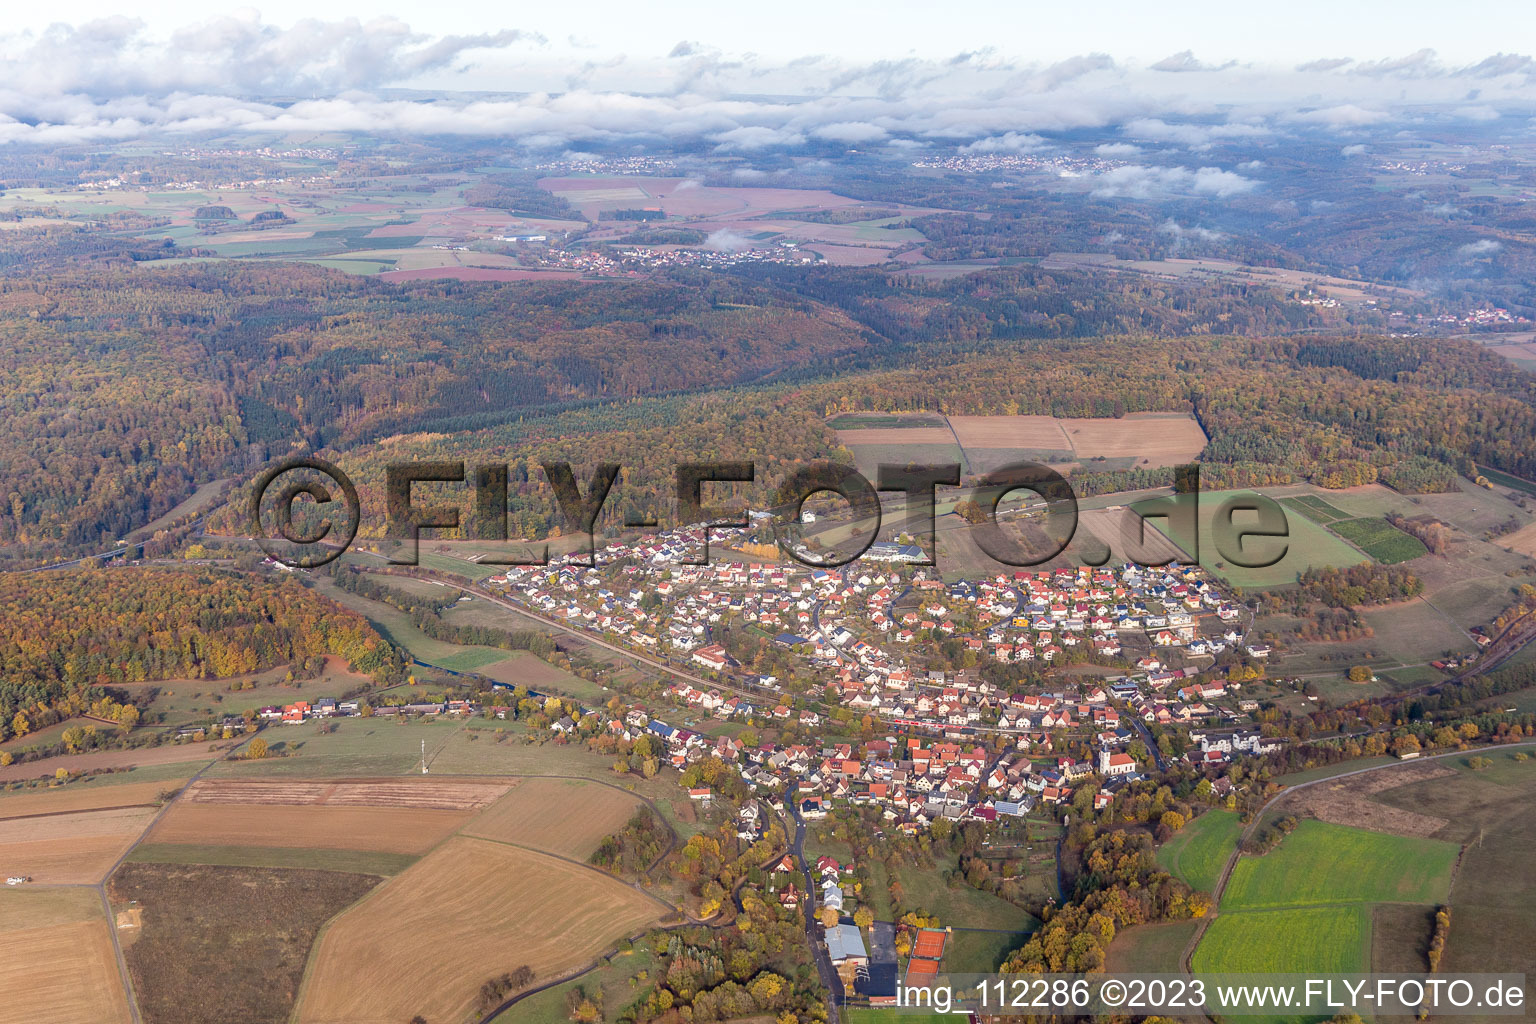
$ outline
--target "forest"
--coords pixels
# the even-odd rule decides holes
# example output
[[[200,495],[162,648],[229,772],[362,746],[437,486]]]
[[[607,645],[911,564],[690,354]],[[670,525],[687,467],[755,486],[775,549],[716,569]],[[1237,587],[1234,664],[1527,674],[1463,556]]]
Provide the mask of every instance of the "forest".
[[[743,265],[724,274],[678,269],[639,279],[587,284],[432,280],[390,284],[311,266],[231,261],[166,265],[121,252],[106,259],[62,262],[58,272],[0,275],[0,358],[10,370],[0,393],[0,562],[18,568],[104,551],[216,478],[247,479],[268,460],[294,451],[327,453],[357,478],[377,511],[384,463],[430,456],[510,464],[512,532],[528,538],[559,528],[552,495],[533,468],[539,460],[620,461],[627,470],[608,506],[614,517],[668,515],[673,464],[714,458],[754,460],[761,494],[800,461],[846,455],[823,419],[841,412],[928,412],[1106,417],[1141,411],[1193,412],[1210,439],[1201,459],[1207,487],[1253,486],[1307,480],[1328,488],[1380,481],[1407,492],[1442,491],[1481,465],[1519,476],[1536,475],[1533,378],[1469,341],[1316,333],[1312,312],[1269,289],[1230,282],[1179,282],[1020,266],[932,281],[875,269]],[[1170,484],[1169,469],[1096,467],[1090,462],[1074,481],[1082,495]],[[117,237],[77,231],[55,242]],[[226,532],[238,526],[229,511],[214,522]]]
[[[344,658],[355,671],[381,681],[401,675],[400,655],[362,618],[290,578],[275,583],[229,570],[147,569],[136,571],[96,571],[0,574],[0,739],[18,736],[89,709],[106,687],[160,680],[220,678],[250,673],[326,654]]]

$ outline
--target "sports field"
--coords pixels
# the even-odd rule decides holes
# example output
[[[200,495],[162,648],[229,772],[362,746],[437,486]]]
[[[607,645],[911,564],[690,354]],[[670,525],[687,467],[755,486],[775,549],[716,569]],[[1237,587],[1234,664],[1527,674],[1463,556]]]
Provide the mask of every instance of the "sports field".
[[[469,1016],[483,982],[526,964],[543,980],[588,963],[620,937],[633,934],[665,914],[666,907],[630,887],[582,866],[513,846],[476,839],[455,838],[332,921],[319,942],[295,1017],[300,1024],[397,1024],[419,1014],[430,1021],[459,1021]]]
[[[1391,835],[1309,820],[1304,821],[1271,852],[1261,857],[1245,856],[1238,861],[1222,899],[1221,912],[1268,908],[1386,902],[1441,903],[1447,898],[1458,845],[1437,840]]]
[[[1209,893],[1214,891],[1222,868],[1234,849],[1243,826],[1236,811],[1210,810],[1201,815],[1157,849],[1157,860],[1160,865],[1195,889]]]

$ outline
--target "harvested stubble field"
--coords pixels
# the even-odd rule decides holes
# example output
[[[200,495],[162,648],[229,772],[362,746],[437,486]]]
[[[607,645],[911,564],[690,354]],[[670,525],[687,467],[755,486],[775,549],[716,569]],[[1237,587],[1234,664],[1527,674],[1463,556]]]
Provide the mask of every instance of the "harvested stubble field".
[[[1050,450],[1070,450],[1072,446],[1058,420],[1054,417],[1041,415],[1020,415],[1016,416],[950,416],[948,420],[956,438],[964,448],[1001,449],[1008,448]]]
[[[182,796],[186,803],[267,805],[274,804],[303,806],[316,805],[472,811],[489,806],[509,788],[509,783],[475,780],[315,780],[239,780],[212,779],[198,781]]]
[[[1193,461],[1205,447],[1207,439],[1195,418],[1186,414],[1168,413],[1132,413],[1120,418],[1060,419],[1059,423],[1079,459],[1104,458],[1134,458],[1138,466],[1171,466]]]
[[[137,900],[143,929],[125,953],[145,1024],[205,1024],[209,1021],[276,1022],[287,1021],[313,942],[324,922],[368,892],[380,880],[372,876],[326,871],[129,863],[118,872],[110,885],[114,906],[125,907]]]
[[[585,862],[606,837],[621,829],[640,804],[633,795],[594,781],[545,779],[530,779],[523,782],[464,828],[462,834],[525,846]]]
[[[470,812],[435,809],[276,804],[190,803],[177,802],[146,836],[150,843],[365,850],[403,854],[422,854],[456,831],[470,817]]]
[[[113,864],[144,830],[157,812],[149,807],[123,808],[41,815],[0,821],[0,874],[29,876],[37,883],[98,883]]]
[[[469,1015],[484,981],[527,964],[542,982],[589,963],[620,937],[632,934],[667,913],[663,904],[627,886],[582,866],[517,847],[476,839],[456,837],[332,922],[319,942],[295,1018],[303,1024],[397,1024],[419,1014],[431,1021],[459,1021]]]
[[[185,778],[154,782],[132,783],[114,786],[92,785],[88,779],[60,788],[0,795],[0,819],[4,819],[65,812],[156,805],[162,794],[178,791],[185,783]]]
[[[100,916],[95,920],[0,932],[0,1024],[106,1024],[131,1020],[106,919]]]

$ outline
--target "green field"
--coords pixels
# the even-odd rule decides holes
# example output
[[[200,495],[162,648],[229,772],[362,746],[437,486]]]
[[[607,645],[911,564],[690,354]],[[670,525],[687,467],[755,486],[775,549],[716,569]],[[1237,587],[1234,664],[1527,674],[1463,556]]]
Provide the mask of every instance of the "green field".
[[[1332,906],[1222,914],[1212,922],[1193,955],[1191,966],[1198,973],[1356,973],[1369,969],[1371,940],[1371,908],[1364,906]]]
[[[1459,847],[1452,843],[1391,835],[1309,820],[1303,822],[1270,853],[1261,857],[1243,856],[1235,867],[1221,902],[1221,912],[1311,905],[1389,902],[1441,903],[1446,900]]]
[[[1536,482],[1529,481],[1486,466],[1478,465],[1476,470],[1490,481],[1528,494],[1536,495]]]
[[[1234,849],[1243,827],[1236,811],[1212,810],[1201,815],[1157,850],[1157,860],[1160,865],[1195,889],[1206,892],[1214,892],[1223,866]]]
[[[1378,562],[1385,564],[1393,564],[1411,560],[1427,554],[1427,549],[1418,539],[1397,529],[1382,518],[1355,518],[1332,523],[1328,528],[1358,546]]]
[[[1026,911],[991,894],[975,889],[962,883],[956,886],[947,885],[942,876],[943,869],[954,867],[952,860],[933,871],[904,866],[898,871],[905,896],[906,909],[921,909],[937,916],[941,925],[967,928],[998,929],[1010,932],[1033,931],[1039,922]]]
[[[1252,490],[1202,491],[1199,496],[1198,525],[1199,562],[1209,571],[1237,587],[1260,588],[1279,586],[1295,583],[1300,573],[1312,568],[1353,566],[1365,561],[1359,552],[1309,518],[1302,516],[1286,516],[1288,538],[1254,537],[1243,542],[1244,552],[1249,560],[1268,560],[1284,545],[1284,553],[1273,565],[1257,568],[1246,568],[1230,564],[1217,547],[1214,529],[1217,514],[1230,500],[1253,501],[1262,497]],[[1197,544],[1166,518],[1151,518],[1150,523],[1186,551],[1191,551]],[[1232,521],[1239,530],[1255,521],[1254,515],[1236,512]],[[1141,501],[1129,505],[1134,511],[1146,506]]]
[[[1025,931],[1009,934],[1004,932],[964,930],[958,928],[951,933],[946,946],[943,964],[946,971],[953,973],[993,974],[1009,955],[1028,941],[1031,932]]]
[[[263,732],[272,755],[261,761],[220,761],[209,770],[212,775],[251,777],[271,775],[285,776],[402,775],[419,772],[423,739],[430,764],[438,750],[462,727],[462,720],[398,721],[391,717],[341,720],[333,733],[320,733],[318,723],[276,726]]]
[[[1134,926],[1117,932],[1108,953],[1105,969],[1110,973],[1182,974],[1182,956],[1198,925],[1197,921],[1187,920]]]
[[[1315,495],[1301,495],[1279,499],[1281,504],[1298,512],[1315,522],[1325,525],[1335,521],[1351,518],[1349,513],[1344,512]]]

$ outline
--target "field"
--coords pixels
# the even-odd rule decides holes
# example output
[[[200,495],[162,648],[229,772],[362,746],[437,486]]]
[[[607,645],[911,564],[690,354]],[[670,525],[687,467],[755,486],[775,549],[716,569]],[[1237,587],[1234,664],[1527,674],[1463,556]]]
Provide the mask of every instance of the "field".
[[[1158,864],[1195,889],[1209,893],[1214,891],[1222,869],[1236,844],[1243,827],[1236,812],[1212,810],[1201,815],[1157,849]]]
[[[1306,494],[1279,499],[1281,504],[1323,525],[1327,525],[1332,522],[1351,518],[1350,514],[1342,511],[1315,495]]]
[[[184,774],[188,775],[200,765],[208,763],[221,753],[243,741],[243,736],[240,740],[205,743],[172,744],[155,747],[103,751],[54,757],[0,767],[0,783],[52,777],[60,767],[78,773],[102,769],[116,769],[168,765],[187,766]]]
[[[1198,546],[1200,565],[1234,585],[1245,588],[1262,588],[1294,583],[1301,572],[1311,568],[1352,566],[1366,560],[1360,553],[1307,517],[1287,516],[1288,538],[1254,538],[1244,541],[1244,551],[1250,560],[1267,560],[1284,545],[1284,554],[1272,565],[1260,568],[1247,568],[1228,564],[1215,542],[1214,524],[1218,512],[1231,500],[1251,501],[1259,497],[1255,492],[1243,490],[1227,491],[1202,491],[1199,496],[1198,527]],[[1187,552],[1195,546],[1195,540],[1186,536],[1167,519],[1152,519],[1153,525],[1176,541]],[[1233,513],[1233,523],[1240,529],[1255,520],[1251,514]],[[1133,509],[1147,507],[1143,502],[1132,504]]]
[[[1427,839],[1396,836],[1310,820],[1301,822],[1277,849],[1262,857],[1244,856],[1238,861],[1222,899],[1221,912],[1327,904],[1394,902],[1439,903],[1446,900],[1458,851],[1456,844]]]
[[[298,868],[383,876],[398,874],[420,859],[414,855],[354,849],[328,849],[297,847],[270,847],[235,845],[165,844],[145,842],[136,846],[125,859],[131,863],[173,864],[269,868]]]
[[[462,829],[465,835],[519,845],[585,862],[607,836],[621,829],[640,804],[634,796],[615,788],[591,781],[543,779],[531,779],[520,782],[513,790]]]
[[[1495,764],[1485,771],[1471,771],[1460,758],[1450,759],[1456,772],[1385,791],[1375,797],[1383,803],[1448,821],[1437,838],[1467,844],[1450,896],[1453,915],[1451,935],[1441,967],[1442,971],[1529,971],[1531,949],[1536,943],[1536,920],[1530,912],[1530,895],[1536,891],[1536,860],[1529,855],[1536,842],[1536,818],[1525,810],[1536,797],[1536,759],[1516,762],[1510,750],[1483,751]]]
[[[941,870],[955,866],[947,861],[936,870],[920,870],[904,865],[899,872],[907,908],[924,910],[938,917],[941,925],[961,928],[994,929],[1010,932],[1033,931],[1039,922],[1027,912],[991,894],[974,889],[962,883],[955,886],[947,885]]]
[[[1196,973],[1357,973],[1369,969],[1371,941],[1370,908],[1365,906],[1325,906],[1230,914],[1224,912],[1212,922],[1191,960]]]
[[[142,932],[124,950],[145,1024],[202,1024],[212,1020],[286,1021],[312,946],[324,922],[368,892],[379,880],[371,876],[324,871],[129,863],[118,872],[109,886],[115,908],[136,904],[142,915]]]
[[[1166,974],[1182,973],[1182,954],[1196,930],[1197,922],[1192,920],[1133,926],[1118,932],[1111,944],[1106,960],[1106,971],[1110,973],[1133,973]]]
[[[376,717],[341,721],[334,733],[321,733],[317,724],[286,725],[265,732],[273,756],[261,761],[223,761],[210,768],[208,776],[245,778],[281,776],[308,778],[343,776],[370,776],[419,774],[421,743],[425,740],[429,759],[462,724],[458,721],[399,721]]]
[[[1536,521],[1524,526],[1513,532],[1497,538],[1496,543],[1510,551],[1528,558],[1536,558]]]
[[[124,808],[52,814],[0,821],[0,874],[29,876],[38,883],[98,883],[143,831],[157,811],[147,807]]]
[[[0,819],[66,812],[153,805],[157,803],[161,794],[179,790],[185,782],[185,778],[154,782],[134,782],[113,786],[102,784],[102,779],[110,777],[89,777],[62,787],[0,794]]]
[[[398,1024],[419,1013],[431,1021],[459,1021],[471,1011],[484,981],[527,964],[541,981],[584,966],[619,938],[634,933],[666,913],[664,906],[623,884],[584,867],[516,847],[475,839],[456,837],[332,922],[318,945],[295,1018],[301,1023]]]
[[[1386,804],[1372,797],[1391,789],[1454,773],[1452,769],[1437,761],[1425,761],[1386,771],[1372,772],[1306,788],[1284,804],[1285,812],[1304,814],[1325,822],[1399,835],[1426,837],[1435,835],[1448,824],[1445,819]]]
[[[1121,418],[1067,419],[1038,415],[1010,416],[950,416],[945,424],[911,417],[840,416],[834,419],[840,442],[854,454],[859,471],[872,479],[879,462],[960,462],[967,473],[984,474],[1012,462],[1033,461],[1054,465],[1064,472],[1082,466],[1103,470],[1179,465],[1194,461],[1206,445],[1206,437],[1194,418],[1183,413],[1133,413]]]
[[[422,854],[453,833],[479,808],[486,806],[507,787],[497,784],[424,781],[337,783],[209,780],[196,783],[155,826],[146,839],[157,844],[365,850],[399,854]]]
[[[943,965],[948,973],[994,974],[1009,955],[1028,941],[1031,931],[1022,931],[1011,934],[1004,932],[957,929],[950,934],[945,950]]]
[[[95,920],[0,931],[0,1019],[3,1024],[104,1024],[131,1020],[107,922],[98,903]]]
[[[151,843],[172,844],[266,846],[300,848],[375,850],[388,853],[421,854],[453,833],[469,816],[455,811],[323,806],[249,805],[199,805],[178,802],[145,838]]]
[[[1416,538],[1399,530],[1381,518],[1358,518],[1339,521],[1328,524],[1331,530],[1359,547],[1378,562],[1385,564],[1392,564],[1411,560],[1428,553],[1426,547]]]

